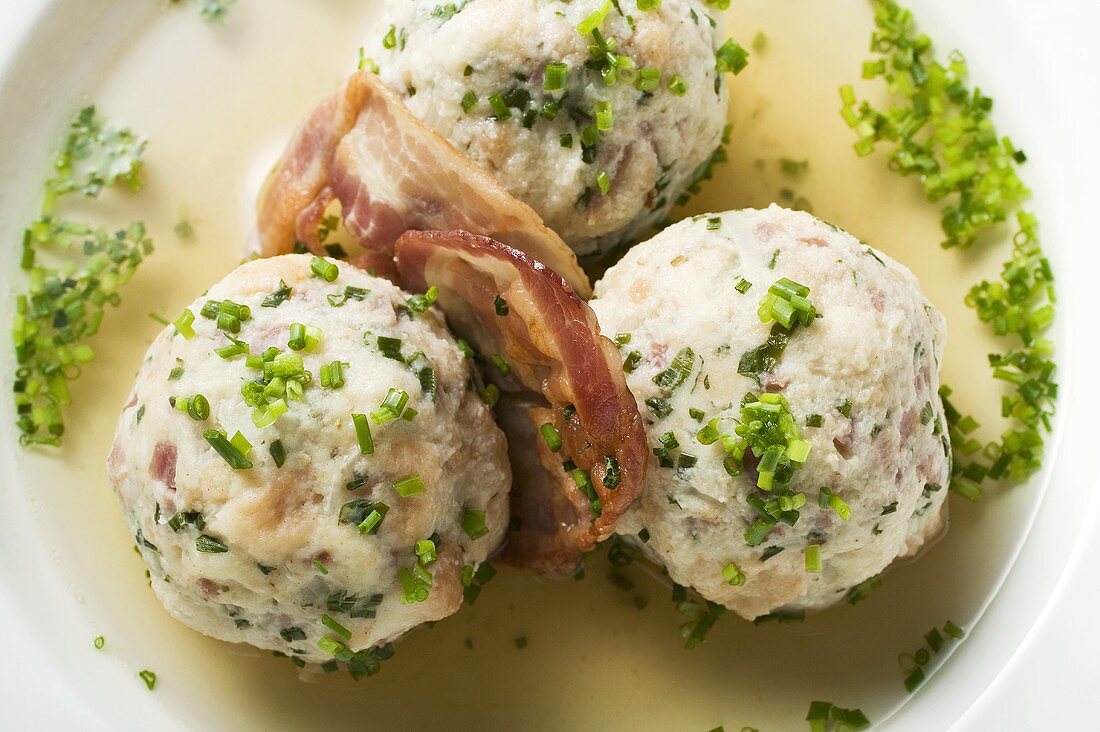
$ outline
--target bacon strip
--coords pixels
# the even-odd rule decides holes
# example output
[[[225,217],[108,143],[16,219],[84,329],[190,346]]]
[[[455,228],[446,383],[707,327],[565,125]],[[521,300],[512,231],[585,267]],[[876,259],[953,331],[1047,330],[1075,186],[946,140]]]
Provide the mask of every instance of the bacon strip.
[[[419,121],[372,73],[356,72],[339,93],[323,101],[294,136],[260,197],[256,248],[263,257],[291,252],[299,240],[322,254],[315,232],[321,216],[333,199],[339,201],[344,226],[370,255],[367,260],[376,265],[391,258],[395,240],[408,229],[463,229],[488,235],[532,256],[561,274],[583,298],[591,295],[590,283],[569,247],[543,223],[535,211],[506,192],[492,176],[465,158],[447,141]]]
[[[439,302],[453,330],[472,343],[487,360],[499,355],[507,365],[507,375],[494,365],[487,368],[509,396],[502,401],[501,420],[509,438],[517,480],[512,499],[513,512],[521,521],[519,532],[511,536],[505,554],[517,563],[559,576],[569,574],[582,554],[610,535],[617,520],[641,493],[649,449],[636,401],[626,386],[618,349],[601,335],[594,313],[561,276],[522,252],[487,237],[463,232],[409,231],[396,244],[397,265],[406,288],[422,292],[431,284],[439,287]],[[588,474],[600,504],[597,508],[562,465],[567,458]],[[538,432],[545,423],[554,424],[564,444],[559,452],[551,452]]]

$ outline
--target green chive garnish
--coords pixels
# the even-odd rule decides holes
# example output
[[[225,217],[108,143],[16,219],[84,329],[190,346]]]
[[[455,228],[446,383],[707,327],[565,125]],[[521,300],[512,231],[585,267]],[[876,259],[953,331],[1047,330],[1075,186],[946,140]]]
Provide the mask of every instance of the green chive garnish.
[[[489,530],[485,524],[486,512],[482,510],[465,509],[461,521],[462,529],[471,540],[475,540],[487,534]]]
[[[550,423],[545,423],[540,428],[540,432],[548,448],[553,452],[558,452],[562,447],[563,442],[561,437],[554,425]]]
[[[195,316],[189,309],[185,309],[177,319],[172,323],[179,334],[188,340],[194,336],[195,332],[192,326],[195,320]]]
[[[311,261],[310,268],[313,275],[323,279],[327,282],[333,282],[339,275],[339,270],[338,266],[322,257],[314,256]]]
[[[566,77],[568,70],[568,65],[563,62],[551,62],[546,65],[544,77],[544,87],[546,91],[559,91],[564,89]]]
[[[471,90],[467,90],[462,98],[460,102],[463,112],[467,114],[477,106],[479,100],[477,94]]]
[[[740,567],[735,563],[731,562],[723,568],[722,573],[723,580],[732,586],[741,586],[745,584],[746,578]]]
[[[196,538],[195,544],[197,551],[204,553],[224,553],[228,552],[228,548],[222,541],[205,534],[203,534]]]
[[[394,489],[402,498],[406,498],[426,492],[426,487],[420,476],[414,475],[398,481],[393,484]]]
[[[805,547],[804,552],[804,558],[805,570],[809,573],[822,573],[822,562],[821,558],[820,545],[813,544]]]
[[[739,74],[748,64],[748,52],[735,41],[731,38],[724,42],[722,46],[716,51],[716,68],[719,73],[731,72],[735,75]]]
[[[350,640],[352,635],[351,631],[327,614],[322,614],[321,619],[322,624],[330,630],[346,640]]]
[[[285,449],[281,440],[276,440],[269,445],[269,452],[277,468],[281,468],[284,464],[286,459]]]
[[[356,413],[352,417],[361,453],[367,455],[374,453],[374,443],[366,414]]]
[[[230,442],[225,432],[211,429],[204,431],[203,436],[218,454],[234,469],[251,469],[253,465],[239,447]]]

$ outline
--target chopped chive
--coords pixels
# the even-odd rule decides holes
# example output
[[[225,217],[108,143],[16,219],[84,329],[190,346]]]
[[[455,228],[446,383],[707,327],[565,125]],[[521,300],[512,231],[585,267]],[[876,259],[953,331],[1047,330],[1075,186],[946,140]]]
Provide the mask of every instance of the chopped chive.
[[[611,181],[609,175],[606,171],[602,170],[597,173],[596,179],[597,187],[602,195],[607,195],[611,188]]]
[[[492,363],[503,376],[506,376],[510,374],[511,368],[502,356],[498,355],[493,355],[491,358]]]
[[[192,326],[195,320],[194,314],[188,309],[184,309],[180,316],[172,323],[178,333],[188,340],[194,336],[195,332]]]
[[[377,337],[377,345],[380,352],[386,357],[403,362],[405,360],[402,354],[402,339],[398,338],[383,336]]]
[[[824,725],[829,719],[833,706],[830,702],[812,701],[809,710],[805,719],[811,723],[811,728],[816,732],[824,732]],[[815,726],[815,722],[820,724]]]
[[[656,418],[662,419],[670,415],[673,410],[669,399],[661,397],[652,397],[645,400],[645,403]]]
[[[956,639],[960,639],[964,637],[964,632],[960,626],[949,620],[945,624],[943,628],[944,633]]]
[[[685,347],[678,352],[668,367],[653,377],[652,381],[663,390],[672,391],[682,385],[694,368],[696,359],[695,351],[689,347]]]
[[[759,517],[745,533],[744,537],[745,541],[748,546],[758,546],[765,540],[777,522],[769,517]]]
[[[317,647],[321,650],[331,655],[341,661],[348,661],[352,660],[354,654],[345,644],[335,639],[327,637],[321,637],[317,643]]]
[[[205,421],[210,415],[210,406],[209,402],[205,396],[201,394],[197,394],[187,400],[187,412],[192,419],[196,421]]]
[[[765,549],[760,556],[760,561],[765,562],[784,551],[784,547],[776,546],[773,545]]]
[[[584,18],[577,26],[577,32],[582,36],[587,36],[600,27],[612,7],[612,0],[605,0],[605,2],[597,9]]]
[[[361,454],[369,455],[374,453],[374,443],[367,417],[365,414],[355,413],[352,418],[360,449]]]
[[[502,94],[497,93],[489,96],[488,101],[493,113],[490,118],[501,122],[508,119],[512,116],[511,111]]]
[[[500,394],[499,389],[495,384],[489,384],[478,394],[485,405],[491,408],[498,402]]]
[[[228,547],[222,541],[205,534],[196,537],[195,544],[197,551],[204,553],[224,553],[228,552]]]
[[[295,323],[290,326],[290,336],[288,342],[289,348],[294,351],[299,351],[314,352],[319,345],[323,334],[321,330],[314,326],[309,326],[299,323]]]
[[[849,589],[846,595],[846,599],[848,603],[854,605],[861,601],[870,595],[872,591],[878,588],[881,584],[881,580],[875,576],[856,585]]]
[[[205,528],[205,521],[203,516],[200,512],[194,511],[180,511],[175,514],[167,521],[167,525],[172,529],[174,533],[177,533],[187,526],[192,525],[197,529],[201,531]]]
[[[638,71],[637,76],[634,81],[635,87],[644,93],[650,94],[654,92],[659,88],[661,77],[661,70],[654,68],[643,68]]]
[[[684,96],[688,90],[688,86],[685,80],[680,75],[675,75],[670,79],[668,88],[670,92],[677,96]]]
[[[290,298],[292,294],[291,288],[280,278],[279,287],[269,295],[267,295],[261,303],[261,307],[272,308],[278,307],[284,302]]]
[[[153,691],[157,682],[157,677],[154,671],[148,670],[141,670],[138,674],[144,683],[149,691]]]
[[[804,561],[806,573],[822,573],[822,568],[821,549],[820,545],[812,544],[805,547],[804,552]]]
[[[613,110],[609,102],[605,101],[599,101],[595,106],[594,113],[597,129],[601,132],[605,132],[609,131],[613,128],[614,120]]]
[[[486,535],[489,531],[485,523],[486,513],[484,510],[465,509],[463,513],[461,521],[462,529],[471,540],[475,540]]]
[[[784,157],[779,160],[781,170],[786,174],[794,176],[800,175],[809,169],[809,160],[796,160]]]
[[[462,98],[460,103],[464,113],[468,114],[473,108],[477,106],[479,100],[477,94],[471,90],[467,90]]]
[[[230,444],[242,454],[246,456],[251,452],[252,446],[246,437],[239,431],[237,431],[230,440]]]
[[[389,509],[387,504],[380,502],[373,503],[369,512],[357,526],[358,533],[362,535],[368,534],[376,532]]]
[[[609,490],[615,490],[621,483],[621,469],[620,464],[616,457],[609,455],[604,456],[605,473],[602,482],[605,488]]]
[[[580,137],[580,141],[583,147],[592,147],[598,144],[600,140],[600,135],[598,127],[594,124],[589,124],[581,129]]]
[[[458,349],[466,359],[474,359],[477,355],[469,344],[464,339],[457,339],[456,344]]]
[[[397,33],[395,25],[390,25],[386,33],[383,37],[382,42],[383,47],[387,49],[392,49],[396,47],[397,43]]]
[[[409,311],[417,313],[424,313],[437,301],[439,293],[439,288],[433,284],[422,294],[413,294],[407,301],[405,306]]]
[[[203,436],[215,451],[234,469],[249,469],[253,467],[252,463],[238,445],[231,442],[227,437],[226,433],[219,430],[212,429],[204,431]]]
[[[558,452],[562,448],[563,442],[561,437],[554,425],[550,423],[545,423],[540,428],[540,432],[548,448],[553,452]]]
[[[509,308],[505,300],[498,294],[494,299],[494,307],[495,311],[498,316],[507,316],[509,313]]]
[[[350,640],[352,636],[351,631],[327,614],[322,614],[321,619],[322,624],[330,630],[346,640]]]
[[[414,547],[414,552],[418,558],[418,563],[425,567],[429,566],[438,560],[436,543],[431,539],[420,539],[415,542]]]
[[[248,355],[250,352],[250,346],[245,342],[235,338],[227,332],[223,333],[230,342],[229,345],[223,346],[215,349],[214,353],[223,359],[230,360],[240,355]]]
[[[346,286],[341,294],[328,294],[326,297],[331,307],[342,307],[346,304],[348,300],[363,301],[371,293],[369,289],[352,286]]]
[[[746,581],[746,577],[736,563],[731,562],[723,568],[722,573],[723,580],[731,586],[740,586],[744,585]]]
[[[323,388],[328,388],[337,389],[343,387],[345,383],[343,372],[344,368],[351,367],[349,363],[339,361],[335,361],[330,364],[322,365],[320,371],[320,383]]]
[[[415,475],[399,480],[393,484],[394,489],[402,498],[406,498],[426,492],[426,487],[422,479],[419,476]]]
[[[716,52],[716,68],[719,73],[730,72],[737,76],[748,64],[748,52],[734,40],[731,38],[726,40]]]
[[[280,468],[284,465],[286,458],[285,450],[282,441],[277,439],[269,445],[269,452],[277,468]]]
[[[332,282],[339,276],[339,270],[338,266],[322,257],[314,256],[311,261],[310,268],[313,275],[323,279],[327,282]]]
[[[625,373],[633,373],[636,369],[642,359],[642,355],[638,350],[629,352],[624,360],[623,369]]]
[[[569,65],[564,62],[551,62],[546,65],[544,76],[544,87],[546,91],[559,91],[564,89]]]

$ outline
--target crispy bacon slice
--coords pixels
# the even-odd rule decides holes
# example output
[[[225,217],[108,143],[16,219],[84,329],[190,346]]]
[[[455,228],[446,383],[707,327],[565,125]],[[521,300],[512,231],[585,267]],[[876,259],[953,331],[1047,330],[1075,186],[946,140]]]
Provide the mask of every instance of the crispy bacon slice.
[[[334,200],[339,202],[344,227],[364,248],[368,265],[383,266],[391,259],[395,240],[408,229],[462,229],[488,235],[525,253],[559,272],[582,297],[591,296],[591,287],[573,252],[541,219],[535,211],[506,192],[492,176],[468,160],[447,141],[418,120],[372,73],[356,72],[340,92],[322,102],[294,136],[260,196],[256,248],[263,257],[291,252],[296,242],[303,242],[317,253],[323,253],[316,234],[320,220]]]
[[[491,364],[487,369],[506,394],[498,414],[507,432],[517,479],[512,498],[513,513],[520,518],[519,531],[511,534],[506,553],[511,560],[552,575],[568,575],[583,553],[611,534],[615,522],[642,492],[648,449],[643,423],[634,398],[625,382],[617,346],[601,335],[594,313],[561,276],[526,254],[493,239],[465,232],[409,231],[396,244],[397,265],[405,287],[419,292],[431,285],[439,286],[439,302],[455,332],[468,340]],[[553,424],[563,443],[559,451],[551,451],[539,433],[543,424]],[[562,467],[571,460],[577,470]]]

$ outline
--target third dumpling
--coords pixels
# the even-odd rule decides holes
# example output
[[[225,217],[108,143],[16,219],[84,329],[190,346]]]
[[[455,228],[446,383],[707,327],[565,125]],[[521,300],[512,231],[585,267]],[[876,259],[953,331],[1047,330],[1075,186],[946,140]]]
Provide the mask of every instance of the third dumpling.
[[[950,451],[938,388],[946,325],[908,270],[845,233],[807,214],[774,207],[685,220],[631,250],[598,284],[592,306],[605,333],[618,333],[628,381],[645,418],[653,456],[641,499],[622,517],[615,530],[667,568],[672,579],[750,619],[781,609],[820,608],[841,599],[846,591],[878,574],[897,558],[914,554],[944,527]]]

